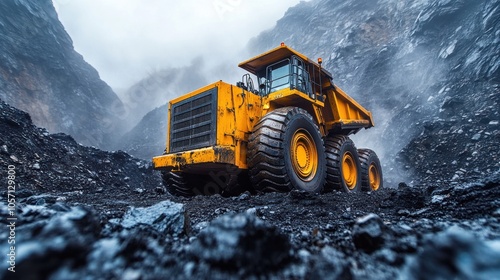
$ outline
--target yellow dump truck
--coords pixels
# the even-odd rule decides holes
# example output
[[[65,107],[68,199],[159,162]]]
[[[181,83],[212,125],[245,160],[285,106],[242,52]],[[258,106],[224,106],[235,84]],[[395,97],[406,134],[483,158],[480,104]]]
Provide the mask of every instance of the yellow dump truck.
[[[370,112],[364,108],[333,83],[331,74],[321,67],[321,58],[316,62],[282,43],[280,46],[241,63],[238,66],[250,72],[242,77],[242,81],[234,85],[219,81],[170,101],[169,106],[166,150],[164,154],[153,158],[154,168],[163,171],[164,182],[168,191],[175,195],[188,196],[213,193],[236,194],[246,189],[261,191],[287,191],[298,189],[310,192],[376,190],[383,186],[383,178],[380,162],[375,152],[369,149],[357,149],[349,135],[374,125]]]

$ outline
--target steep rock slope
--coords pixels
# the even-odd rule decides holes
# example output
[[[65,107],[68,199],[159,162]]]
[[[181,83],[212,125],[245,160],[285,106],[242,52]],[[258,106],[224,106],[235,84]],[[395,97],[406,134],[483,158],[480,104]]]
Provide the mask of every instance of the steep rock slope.
[[[434,169],[441,164],[453,164],[453,168],[436,172],[432,178],[453,178],[456,171],[473,172],[466,161],[474,153],[486,173],[499,168],[498,151],[494,143],[498,141],[498,109],[500,66],[500,9],[498,0],[470,1],[426,0],[406,2],[392,0],[362,1],[317,0],[302,3],[290,9],[272,30],[266,31],[251,41],[249,48],[257,53],[278,45],[282,41],[313,58],[322,57],[326,68],[333,73],[335,82],[374,113],[376,127],[356,136],[358,146],[370,146],[380,153],[390,179],[415,172],[421,177],[430,179]],[[463,125],[469,129],[460,137],[447,137]],[[462,151],[466,147],[465,156],[455,159],[453,155]],[[429,126],[443,126],[429,134]],[[416,149],[425,142],[426,149]],[[445,153],[436,151],[435,147],[440,147]]]
[[[107,84],[100,79],[97,71],[84,61],[83,57],[74,50],[71,39],[64,29],[50,0],[32,1],[24,0],[0,1],[0,98],[8,103],[29,113],[32,117],[35,124],[46,128],[51,132],[62,132],[70,134],[78,141],[84,144],[108,148],[112,140],[121,130],[117,116],[123,111],[123,104]]]

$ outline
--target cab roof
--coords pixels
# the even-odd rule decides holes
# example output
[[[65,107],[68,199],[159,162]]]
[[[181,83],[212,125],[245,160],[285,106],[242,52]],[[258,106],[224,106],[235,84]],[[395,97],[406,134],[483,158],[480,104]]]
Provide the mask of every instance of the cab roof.
[[[293,55],[295,55],[300,58],[306,63],[308,63],[310,67],[314,67],[317,72],[319,72],[320,67],[318,63],[314,62],[304,55],[289,47],[282,43],[281,45],[275,48],[254,57],[245,61],[240,63],[238,66],[242,68],[255,75],[268,66],[274,63],[290,57]],[[327,76],[331,79],[332,75],[327,71],[325,69],[321,68],[323,74]]]

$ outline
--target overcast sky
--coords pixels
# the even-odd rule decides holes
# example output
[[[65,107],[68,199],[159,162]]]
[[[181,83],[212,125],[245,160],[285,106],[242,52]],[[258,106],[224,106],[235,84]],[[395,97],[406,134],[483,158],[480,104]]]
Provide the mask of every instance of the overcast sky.
[[[240,57],[249,39],[274,26],[277,20],[281,18],[289,7],[299,4],[300,0],[269,1],[261,0],[186,0],[182,1],[164,0],[53,0],[60,19],[73,40],[75,48],[85,59],[99,71],[102,79],[115,89],[127,88],[149,73],[164,68],[190,65],[194,58],[203,57],[206,64],[213,64],[224,59],[243,61],[249,57]],[[231,67],[237,68],[237,64]]]

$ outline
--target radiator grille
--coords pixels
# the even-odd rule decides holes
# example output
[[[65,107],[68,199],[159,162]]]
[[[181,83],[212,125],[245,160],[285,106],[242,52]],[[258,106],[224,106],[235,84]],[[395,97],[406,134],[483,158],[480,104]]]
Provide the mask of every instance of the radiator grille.
[[[217,86],[216,87],[178,103],[172,105],[171,110],[170,129],[171,127],[170,138],[170,152],[177,152],[215,145],[216,123]]]

